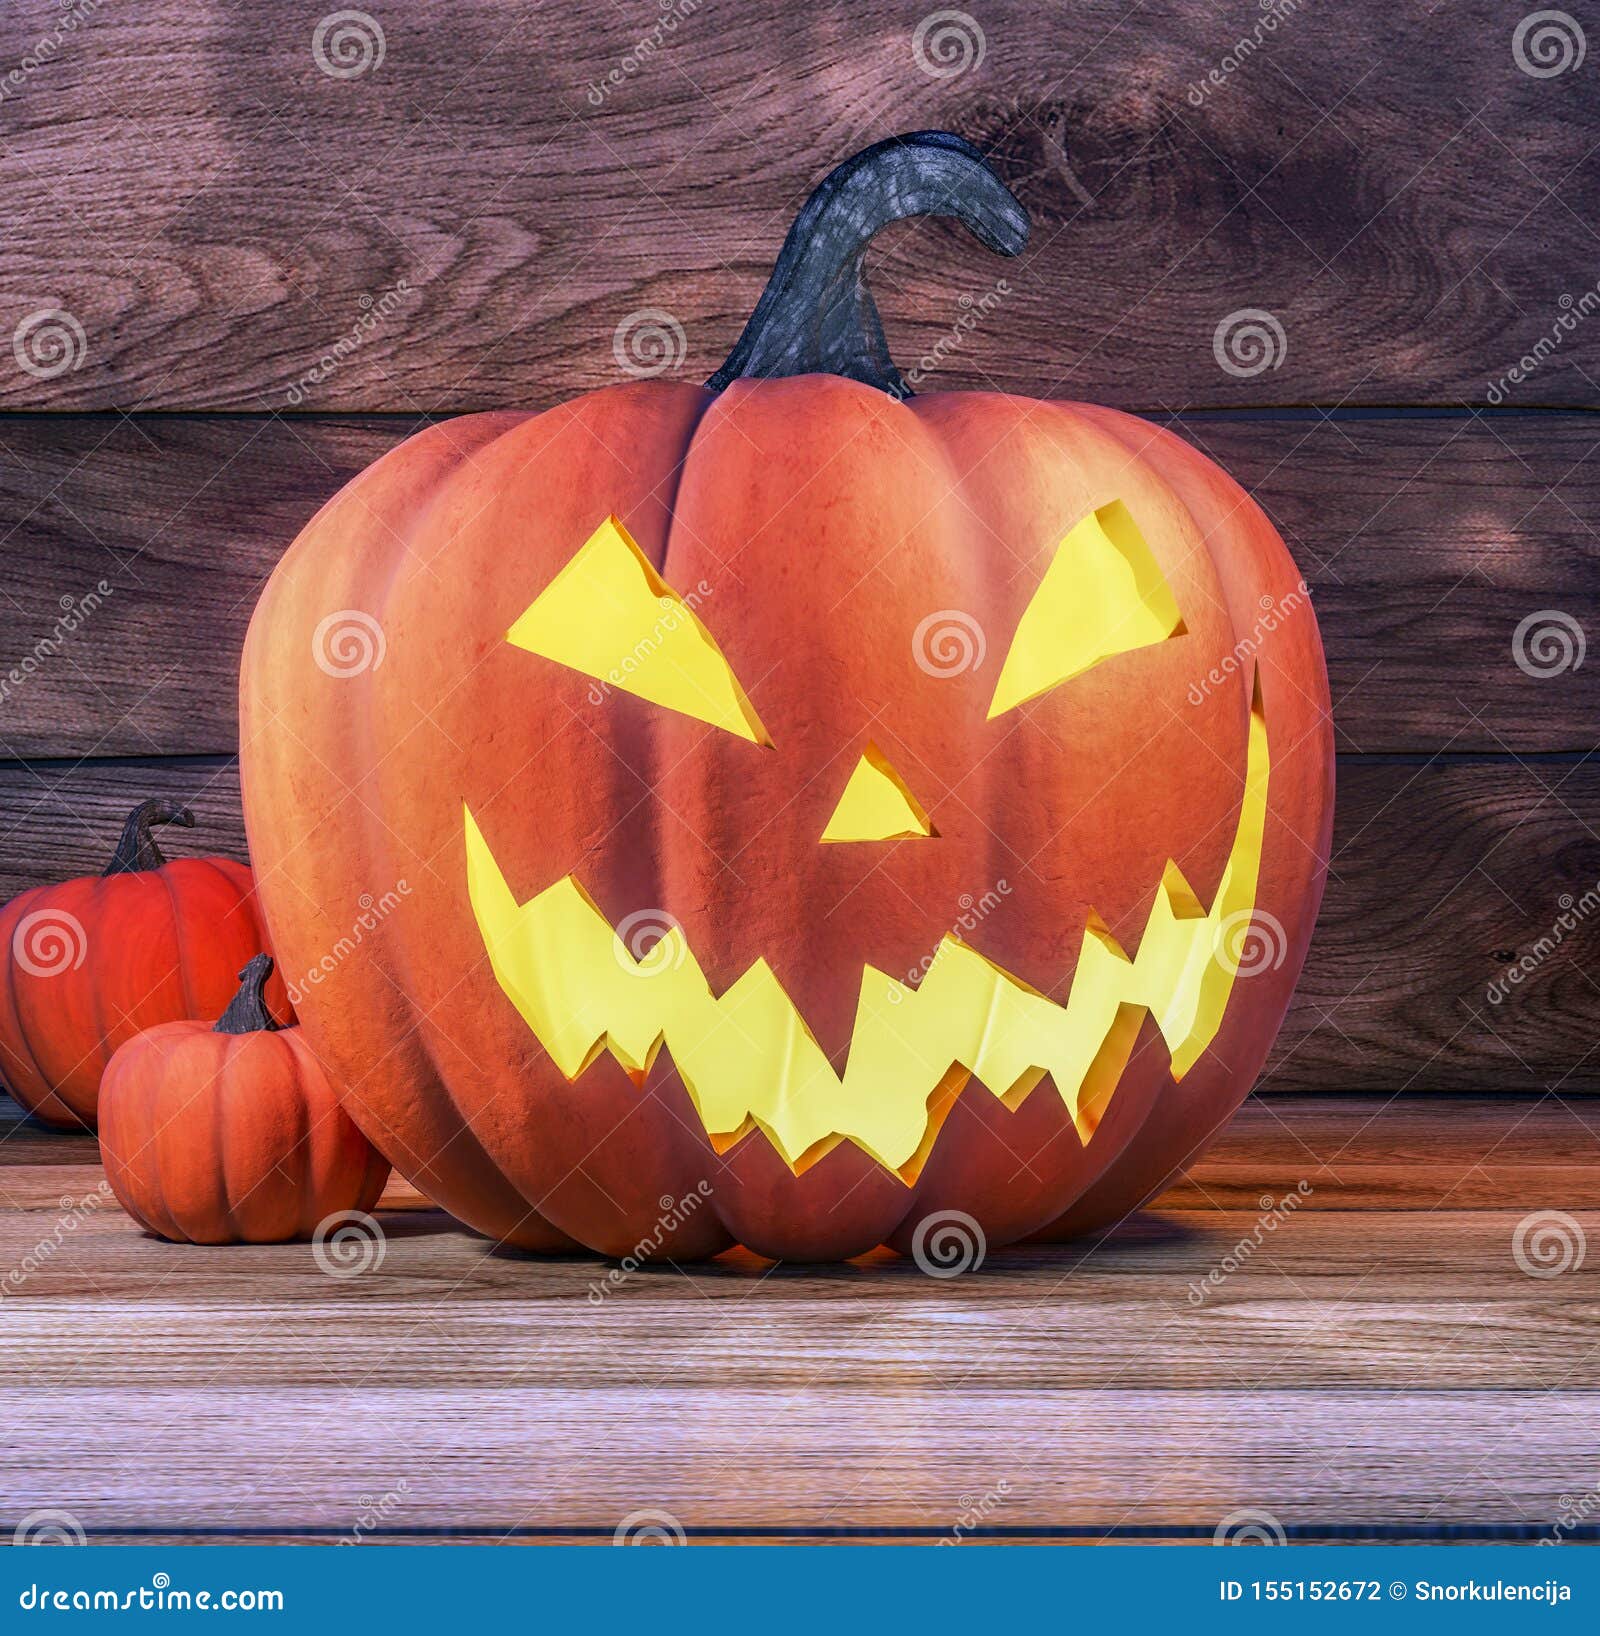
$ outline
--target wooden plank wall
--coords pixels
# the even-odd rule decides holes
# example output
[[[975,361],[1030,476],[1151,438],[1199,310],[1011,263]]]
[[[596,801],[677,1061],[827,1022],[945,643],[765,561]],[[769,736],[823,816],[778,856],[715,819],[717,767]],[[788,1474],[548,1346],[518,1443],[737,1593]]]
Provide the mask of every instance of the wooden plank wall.
[[[1600,879],[1600,662],[1573,663],[1599,620],[1595,396],[1600,372],[1600,126],[1595,63],[1552,74],[1505,6],[1357,0],[1343,6],[995,0],[940,43],[912,8],[877,1],[805,8],[768,0],[539,6],[504,0],[385,7],[364,39],[314,41],[317,7],[164,0],[129,8],[47,2],[0,13],[0,180],[9,206],[0,287],[0,458],[0,892],[97,867],[121,811],[140,793],[176,791],[197,805],[207,845],[240,851],[233,688],[239,645],[257,590],[293,534],[339,483],[433,415],[550,402],[618,378],[614,338],[641,309],[661,310],[683,333],[673,372],[700,379],[719,363],[756,298],[791,214],[823,170],[853,147],[898,130],[940,125],[978,141],[1034,214],[1034,242],[1016,263],[996,264],[949,223],[904,224],[884,236],[870,263],[893,349],[907,363],[934,349],[1002,276],[1008,293],[944,355],[936,384],[1103,401],[1172,424],[1232,470],[1272,515],[1305,570],[1328,647],[1341,761],[1333,878],[1308,973],[1266,1081],[1274,1089],[1600,1090],[1600,933],[1583,906]],[[1267,361],[1230,347],[1248,310],[1271,315]],[[1502,1002],[1489,985],[1542,946],[1536,969]]]

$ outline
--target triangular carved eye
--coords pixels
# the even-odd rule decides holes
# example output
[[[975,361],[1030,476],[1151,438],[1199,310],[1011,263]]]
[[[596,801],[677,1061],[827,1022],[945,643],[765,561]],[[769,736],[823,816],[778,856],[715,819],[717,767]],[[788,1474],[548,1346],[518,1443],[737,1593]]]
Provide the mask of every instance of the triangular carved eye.
[[[1065,535],[1018,624],[1000,674],[988,714],[990,720],[1087,671],[1111,657],[1187,633],[1175,599],[1140,530],[1122,501],[1113,501],[1085,517]]]
[[[690,603],[666,583],[615,515],[609,516],[511,627],[507,641],[616,688],[763,745],[772,742],[726,658]]]
[[[820,839],[825,843],[937,837],[938,833],[902,778],[875,744],[869,742],[847,783]]]

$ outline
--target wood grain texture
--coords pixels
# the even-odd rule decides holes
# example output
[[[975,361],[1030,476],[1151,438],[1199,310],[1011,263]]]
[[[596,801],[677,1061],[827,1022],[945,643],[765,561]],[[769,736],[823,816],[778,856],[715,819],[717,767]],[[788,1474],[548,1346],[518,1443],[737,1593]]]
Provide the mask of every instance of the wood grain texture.
[[[1571,760],[1516,762],[1419,758],[1413,761],[1349,762],[1341,769],[1330,877],[1309,960],[1262,1085],[1272,1090],[1600,1091],[1600,1050],[1595,1044],[1600,972],[1600,764]],[[0,766],[0,895],[101,868],[127,811],[145,796],[165,796],[192,806],[198,826],[170,843],[170,849],[246,857],[235,762],[206,758]]]
[[[1334,832],[1333,867],[1309,962],[1262,1085],[1272,1090],[1600,1090],[1600,1054],[1594,1046],[1600,918],[1583,895],[1600,889],[1600,768],[1559,762],[1514,766],[1445,762],[1349,765],[1343,772]],[[122,817],[144,795],[163,795],[192,805],[198,824],[181,849],[245,856],[235,765],[201,757],[193,761],[93,762],[59,768],[0,766],[0,893],[97,869]],[[1507,981],[1508,969],[1526,958],[1534,963],[1517,982]],[[1564,911],[1575,923],[1548,944]]]
[[[949,1534],[949,1527],[854,1528],[844,1525],[800,1531],[787,1527],[685,1528],[685,1543],[696,1545],[825,1545],[838,1548],[885,1546],[939,1546]],[[1149,1527],[1129,1523],[1112,1530],[1102,1527],[1030,1527],[973,1529],[962,1537],[976,1544],[1015,1548],[1041,1544],[1075,1548],[1131,1548],[1157,1543],[1212,1544],[1215,1528],[1203,1525],[1173,1525]],[[1294,1545],[1380,1545],[1409,1542],[1440,1546],[1532,1542],[1549,1533],[1548,1525],[1441,1525],[1438,1529],[1381,1524],[1346,1525],[1334,1531],[1293,1527],[1285,1531]],[[534,1525],[491,1529],[397,1525],[391,1532],[373,1537],[373,1543],[444,1547],[461,1546],[539,1547],[613,1544],[615,1527]],[[87,1544],[153,1546],[169,1544],[327,1545],[349,1532],[348,1526],[291,1532],[272,1528],[221,1528],[207,1532],[161,1527],[137,1531],[115,1527],[86,1529]],[[1564,1542],[1593,1543],[1596,1536],[1579,1524],[1564,1535]]]
[[[1211,1265],[1254,1231],[1256,1213],[1218,1212],[1192,1230],[1163,1217],[1146,1242],[1031,1260],[1032,1252],[995,1256],[990,1295],[947,1296],[905,1262],[874,1262],[838,1288],[763,1289],[760,1355],[735,1315],[765,1273],[756,1266],[720,1268],[685,1299],[674,1274],[645,1280],[630,1300],[590,1300],[605,1271],[589,1263],[540,1268],[495,1255],[440,1214],[401,1222],[386,1251],[382,1295],[318,1277],[310,1246],[236,1252],[251,1261],[249,1306],[216,1287],[225,1267],[166,1267],[180,1252],[129,1238],[129,1221],[111,1206],[104,1221],[76,1235],[74,1255],[94,1260],[31,1280],[42,1292],[8,1306],[7,1364],[21,1380],[53,1379],[63,1320],[96,1361],[94,1385],[131,1393],[169,1387],[208,1390],[225,1355],[230,1384],[254,1389],[485,1386],[513,1375],[537,1355],[542,1384],[576,1392],[674,1380],[703,1390],[868,1388],[884,1360],[906,1385],[958,1392],[981,1355],[984,1390],[1086,1390],[1111,1377],[1147,1385],[1152,1342],[1159,1335],[1160,1389],[1407,1388],[1429,1352],[1439,1353],[1428,1379],[1438,1389],[1496,1384],[1537,1391],[1600,1343],[1600,1314],[1523,1276],[1509,1257],[1518,1212],[1444,1212],[1404,1229],[1412,1242],[1374,1277],[1371,1235],[1399,1236],[1402,1222],[1380,1211],[1278,1228],[1268,1249],[1276,1280],[1229,1280],[1215,1293],[1201,1283]],[[1495,1282],[1496,1332],[1462,1321],[1458,1288],[1440,1289],[1439,1268],[1455,1257],[1484,1268],[1505,1263]],[[305,1329],[357,1329],[363,1343],[346,1351],[285,1345],[275,1313],[291,1303]],[[1284,1283],[1292,1278],[1325,1319],[1314,1331],[1282,1308]],[[836,1326],[862,1320],[878,1286],[883,1298],[868,1344],[842,1344]],[[1600,1386],[1593,1371],[1580,1370],[1576,1385]],[[452,1343],[439,1345],[439,1323],[450,1324]]]
[[[1498,1391],[1449,1393],[1228,1391],[1173,1394],[1132,1386],[1056,1392],[994,1391],[971,1398],[888,1381],[865,1390],[744,1391],[661,1384],[648,1373],[622,1388],[584,1391],[346,1387],[211,1391],[199,1402],[186,1389],[14,1391],[10,1427],[18,1445],[0,1501],[9,1517],[51,1502],[113,1527],[130,1511],[174,1530],[202,1515],[235,1527],[311,1515],[354,1528],[366,1498],[399,1491],[405,1515],[426,1523],[502,1528],[577,1518],[602,1532],[646,1508],[710,1528],[728,1513],[779,1528],[904,1524],[949,1531],[1003,1481],[1002,1510],[1058,1526],[1185,1523],[1211,1530],[1238,1509],[1264,1510],[1286,1524],[1315,1526],[1329,1510],[1352,1522],[1395,1522],[1426,1530],[1442,1523],[1508,1521],[1550,1528],[1562,1514],[1561,1496],[1587,1492],[1593,1452],[1580,1441],[1593,1401],[1586,1391],[1550,1392],[1520,1401]],[[131,1430],[133,1472],[116,1472],[117,1451]]]
[[[1286,1094],[1263,1090],[1248,1100],[1207,1150],[1200,1165],[1163,1195],[1160,1210],[1256,1212],[1264,1195],[1279,1198],[1309,1186],[1303,1202],[1319,1211],[1365,1212],[1395,1210],[1463,1212],[1499,1208],[1508,1197],[1546,1199],[1580,1212],[1600,1208],[1600,1168],[1593,1162],[1600,1117],[1586,1099],[1546,1093],[1449,1096],[1406,1093]],[[97,1162],[96,1140],[86,1133],[51,1131],[28,1119],[15,1104],[0,1098],[0,1207],[51,1212],[80,1186],[84,1168]],[[429,1212],[433,1207],[404,1180],[392,1175],[381,1203],[387,1212]],[[1131,1251],[1143,1235],[1159,1243],[1169,1230],[1158,1221],[1122,1229],[1118,1245]]]
[[[1600,632],[1600,589],[1593,572],[1593,521],[1600,512],[1600,418],[1578,415],[1476,419],[1289,420],[1181,418],[1172,424],[1235,475],[1274,519],[1309,582],[1326,642],[1339,745],[1346,751],[1566,751],[1590,746],[1600,714],[1600,665],[1526,670],[1515,661],[1514,638],[1523,619],[1552,609]],[[229,753],[237,746],[237,661],[249,615],[278,556],[326,498],[418,424],[417,420],[29,417],[0,421],[0,756]]]
[[[1477,762],[1418,758],[1414,763],[1359,763],[1341,767],[1329,885],[1303,978],[1262,1085],[1272,1087],[1511,1091],[1600,1089],[1595,1020],[1600,987],[1600,767],[1591,761]]]
[[[0,1136],[0,1366],[8,1382],[0,1523],[42,1506],[63,1507],[97,1530],[339,1532],[386,1494],[391,1529],[611,1531],[626,1515],[655,1506],[706,1532],[918,1529],[935,1538],[988,1500],[982,1522],[1000,1529],[1202,1533],[1247,1506],[1309,1533],[1370,1527],[1394,1538],[1457,1527],[1538,1536],[1591,1484],[1598,1270],[1585,1262],[1549,1278],[1524,1273],[1515,1246],[1535,1211],[1592,1212],[1600,1137],[1556,1099],[1476,1099],[1443,1110],[1425,1098],[1253,1098],[1187,1184],[1100,1245],[1007,1252],[950,1281],[883,1254],[831,1269],[773,1268],[740,1251],[706,1267],[607,1277],[607,1264],[587,1258],[545,1262],[494,1251],[399,1190],[381,1208],[383,1260],[350,1279],[322,1275],[309,1245],[236,1250],[170,1246],[142,1235],[101,1193],[90,1138],[64,1163],[59,1138],[16,1124]],[[1314,1176],[1300,1207],[1263,1230],[1259,1199],[1213,1208],[1251,1166],[1251,1191],[1277,1195]],[[1410,1176],[1414,1198],[1395,1201],[1369,1179],[1388,1170]],[[35,1141],[50,1148],[50,1165],[22,1162]]]
[[[140,761],[88,761],[0,765],[0,799],[6,803],[0,825],[0,895],[7,899],[26,887],[102,872],[114,849],[122,820],[144,798],[168,797],[192,809],[196,826],[177,839],[160,838],[167,856],[211,854],[246,860],[237,764],[229,758],[198,757]]]
[[[916,50],[921,8],[871,0],[796,8],[779,0],[679,4],[658,39],[651,7],[520,7],[496,0],[388,12],[380,63],[350,79],[321,72],[312,46],[317,17],[282,0],[248,6],[157,0],[136,8],[104,6],[61,35],[48,61],[7,81],[0,177],[12,202],[0,334],[56,307],[81,326],[59,374],[0,369],[3,407],[446,409],[545,403],[616,377],[612,335],[641,308],[665,311],[682,330],[681,371],[702,379],[722,360],[755,302],[793,212],[824,171],[857,147],[894,131],[943,126],[984,145],[1035,217],[1034,243],[1017,262],[997,262],[942,222],[886,234],[874,271],[892,347],[905,368],[955,333],[964,337],[941,373],[960,382],[1150,408],[1270,402],[1474,403],[1543,337],[1559,336],[1518,401],[1593,402],[1600,324],[1559,332],[1560,301],[1594,286],[1593,80],[1522,73],[1510,49],[1515,16],[1488,0],[1438,7],[1293,8],[1266,27],[1253,0],[1200,8],[1161,0],[1130,17],[1120,0],[1083,0],[1065,27],[1031,0],[996,0],[982,9],[980,40]],[[1273,313],[1287,343],[1276,369],[1240,377],[1217,363],[1217,327],[1244,308]],[[59,8],[11,6],[0,21],[0,63],[25,65]],[[1000,312],[967,335],[961,304],[1007,281]]]

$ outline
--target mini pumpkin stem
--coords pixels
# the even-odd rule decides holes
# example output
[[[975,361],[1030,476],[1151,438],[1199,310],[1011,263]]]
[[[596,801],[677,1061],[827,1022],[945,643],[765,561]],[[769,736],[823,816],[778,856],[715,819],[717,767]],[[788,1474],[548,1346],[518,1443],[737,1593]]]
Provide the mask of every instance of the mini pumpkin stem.
[[[193,828],[195,822],[192,811],[168,800],[151,799],[141,802],[131,813],[125,822],[116,850],[103,875],[144,872],[160,868],[166,862],[151,833],[152,827],[159,824],[172,824]]]
[[[272,956],[262,953],[253,957],[238,974],[242,985],[215,1025],[214,1032],[238,1035],[262,1031],[277,1031],[279,1026],[268,1011],[264,997],[264,988],[274,969]]]
[[[1015,256],[1027,242],[1030,224],[1025,209],[996,176],[976,147],[951,133],[921,130],[878,142],[837,166],[814,191],[792,225],[758,305],[726,362],[706,383],[718,392],[737,379],[830,373],[861,381],[903,398],[911,391],[890,358],[879,314],[865,281],[864,256],[871,239],[892,221],[925,214],[960,219],[988,249]]]

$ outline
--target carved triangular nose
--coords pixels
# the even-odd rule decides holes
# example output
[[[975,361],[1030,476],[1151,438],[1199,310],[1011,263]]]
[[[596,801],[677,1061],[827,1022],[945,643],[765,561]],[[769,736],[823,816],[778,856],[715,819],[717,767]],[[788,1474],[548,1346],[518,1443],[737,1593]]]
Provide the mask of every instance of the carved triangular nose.
[[[936,837],[938,833],[902,778],[875,744],[869,742],[850,776],[821,837],[823,843],[867,841]]]

